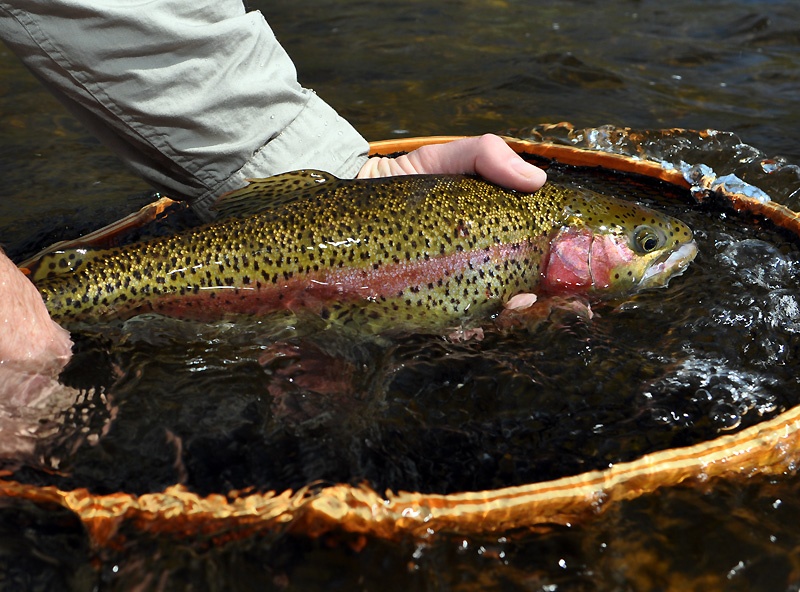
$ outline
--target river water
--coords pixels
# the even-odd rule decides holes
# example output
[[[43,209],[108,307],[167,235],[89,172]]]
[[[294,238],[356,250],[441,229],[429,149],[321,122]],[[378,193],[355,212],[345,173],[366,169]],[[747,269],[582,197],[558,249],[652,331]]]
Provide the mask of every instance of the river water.
[[[796,244],[777,232],[732,222],[720,213],[680,200],[655,204],[684,219],[697,230],[702,252],[692,269],[663,291],[597,310],[596,320],[568,314],[539,329],[489,333],[483,341],[449,345],[429,336],[415,336],[401,343],[293,334],[283,347],[283,326],[196,326],[144,319],[78,336],[80,358],[105,378],[121,367],[130,377],[115,384],[118,411],[99,445],[82,447],[57,475],[20,471],[18,478],[99,491],[156,491],[180,480],[203,494],[245,487],[297,487],[313,481],[370,480],[375,486],[445,492],[489,488],[570,474],[738,429],[797,404],[798,252]],[[433,134],[474,134],[566,120],[580,126],[616,125],[646,128],[712,128],[730,131],[766,153],[800,163],[800,14],[792,2],[527,2],[519,1],[405,2],[395,6],[318,1],[257,3],[299,67],[300,79],[333,105],[370,140]],[[799,480],[792,475],[667,489],[615,507],[588,523],[502,537],[385,541],[273,534],[219,546],[130,535],[125,547],[93,553],[81,528],[70,516],[50,509],[9,503],[0,507],[0,531],[9,542],[0,555],[8,582],[71,589],[307,589],[796,590],[800,587]],[[152,199],[147,187],[129,173],[51,99],[8,52],[0,53],[0,238],[14,257],[118,217]],[[294,352],[307,350],[350,382],[323,389],[295,382]],[[398,452],[407,465],[394,464],[386,451]],[[366,396],[346,398],[348,388]]]

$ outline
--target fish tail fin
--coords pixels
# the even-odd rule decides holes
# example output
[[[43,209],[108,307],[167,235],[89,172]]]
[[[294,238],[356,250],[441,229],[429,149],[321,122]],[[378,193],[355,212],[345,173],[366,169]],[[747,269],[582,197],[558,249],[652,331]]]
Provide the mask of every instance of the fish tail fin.
[[[69,249],[61,251],[57,251],[44,255],[35,263],[31,265],[28,271],[28,277],[35,283],[57,276],[72,274],[82,269],[90,262],[103,259],[108,251],[96,249]]]

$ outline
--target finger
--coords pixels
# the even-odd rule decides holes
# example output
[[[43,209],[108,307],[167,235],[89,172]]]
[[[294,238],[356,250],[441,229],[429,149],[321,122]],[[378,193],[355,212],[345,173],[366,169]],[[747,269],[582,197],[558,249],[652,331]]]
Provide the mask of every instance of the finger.
[[[409,153],[408,158],[418,172],[433,173],[475,173],[494,183],[512,189],[529,192],[539,189],[546,180],[546,172],[527,162],[505,143],[499,136],[488,134],[483,136],[464,139],[445,144],[426,146]]]

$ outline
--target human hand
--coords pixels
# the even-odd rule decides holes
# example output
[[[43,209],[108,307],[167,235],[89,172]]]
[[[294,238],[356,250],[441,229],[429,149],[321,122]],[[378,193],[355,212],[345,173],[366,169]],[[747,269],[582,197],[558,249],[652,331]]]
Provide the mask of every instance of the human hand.
[[[483,136],[466,138],[443,144],[427,145],[395,158],[381,157],[371,157],[358,173],[358,178],[366,178],[428,173],[453,174],[477,174],[491,182],[507,188],[525,192],[532,192],[540,188],[546,181],[546,172],[525,161],[498,136],[489,134]]]
[[[50,317],[42,299],[35,287],[0,249],[0,371],[12,368],[22,369],[33,374],[57,375],[71,355],[71,341],[68,332],[55,323]]]
[[[42,299],[35,287],[0,249],[0,462],[34,454],[40,436],[51,429],[54,421],[75,402],[76,392],[58,383],[58,375],[70,358],[72,343],[68,332],[55,323],[50,317]]]

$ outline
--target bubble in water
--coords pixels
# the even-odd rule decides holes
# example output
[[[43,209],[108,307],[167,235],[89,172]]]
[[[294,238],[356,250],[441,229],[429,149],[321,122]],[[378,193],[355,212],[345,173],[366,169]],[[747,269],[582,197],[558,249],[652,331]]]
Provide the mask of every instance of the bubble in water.
[[[714,405],[709,413],[709,418],[717,425],[720,430],[729,430],[737,428],[741,424],[742,418],[737,408],[727,402],[720,402]]]
[[[704,416],[711,420],[717,430],[726,431],[738,428],[749,415],[759,417],[774,412],[778,407],[775,391],[777,380],[768,375],[731,367],[727,360],[711,358],[689,358],[673,368],[672,372],[652,385],[647,394],[653,404],[649,413],[651,420],[660,425],[690,425],[700,420]]]
[[[743,283],[773,289],[783,287],[793,274],[793,262],[789,259],[774,245],[758,239],[749,239],[730,243],[718,256],[719,262],[732,270]]]
[[[669,410],[661,408],[652,408],[650,413],[652,420],[658,423],[666,425],[672,423],[672,418]]]
[[[789,333],[796,334],[800,333],[800,304],[798,303],[796,295],[787,291],[777,291],[769,293],[765,308],[766,313],[772,327]]]
[[[788,363],[798,350],[797,337],[800,333],[800,287],[797,280],[800,275],[800,266],[796,255],[784,253],[779,247],[761,240],[748,239],[716,244],[720,251],[716,257],[720,269],[733,279],[733,284],[725,291],[715,293],[715,301],[706,314],[694,320],[691,326],[706,339],[713,340],[720,346],[719,351],[728,359],[749,365],[764,367]]]
[[[693,401],[698,402],[707,402],[713,400],[713,395],[705,388],[700,388],[695,392],[695,396],[693,397]]]

